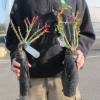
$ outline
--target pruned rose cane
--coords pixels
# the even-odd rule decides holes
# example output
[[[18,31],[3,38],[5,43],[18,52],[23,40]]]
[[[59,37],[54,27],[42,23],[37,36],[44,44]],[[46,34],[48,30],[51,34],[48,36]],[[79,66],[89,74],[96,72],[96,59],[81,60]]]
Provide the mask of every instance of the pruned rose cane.
[[[32,43],[42,36],[44,34],[48,32],[48,27],[50,27],[46,24],[42,27],[39,26],[38,20],[38,16],[34,17],[33,17],[31,22],[27,17],[24,20],[24,21],[26,28],[26,32],[25,37],[23,37],[23,33],[21,31],[21,27],[18,26],[17,29],[16,29],[14,24],[12,20],[11,21],[11,25],[15,34],[16,34],[17,38],[19,41],[18,47],[16,51],[13,54],[16,59],[20,64],[21,65],[20,68],[19,85],[20,89],[20,97],[21,95],[24,99],[30,95],[29,93],[30,81],[29,83],[30,78],[29,71],[29,67],[27,65],[27,57],[25,51],[26,51],[30,54],[35,58],[38,58],[40,55],[40,53],[35,49],[30,46],[31,44]],[[37,27],[36,31],[31,34],[33,35],[30,35],[30,33],[32,29],[32,27],[33,29],[36,24],[37,26]]]
[[[58,10],[54,12],[57,17],[58,21],[57,30],[58,31],[60,35],[59,34],[58,40],[61,46],[65,48],[66,48],[64,63],[65,69],[64,67],[64,71],[63,71],[61,76],[63,88],[63,91],[64,95],[70,97],[75,95],[76,93],[76,87],[78,86],[79,78],[77,66],[75,62],[75,58],[77,57],[76,50],[78,47],[78,37],[80,32],[79,29],[80,23],[79,12],[75,13],[77,14],[73,13],[69,16],[70,20],[68,22],[67,19],[64,23],[62,15],[65,10],[69,11],[67,10],[72,9],[69,5],[66,5],[65,0],[59,0],[61,1],[61,5]],[[65,30],[64,24],[68,24],[70,33],[71,35],[71,41],[69,41],[66,35],[67,34]]]

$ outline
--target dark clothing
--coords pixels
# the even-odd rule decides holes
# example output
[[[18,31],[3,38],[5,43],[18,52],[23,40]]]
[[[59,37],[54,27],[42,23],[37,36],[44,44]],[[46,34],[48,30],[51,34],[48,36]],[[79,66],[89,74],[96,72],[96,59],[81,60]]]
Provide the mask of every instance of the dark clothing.
[[[62,62],[64,59],[65,50],[61,47],[57,39],[57,34],[55,31],[55,27],[56,19],[54,15],[52,14],[52,10],[57,10],[60,5],[59,0],[15,0],[11,13],[11,16],[10,16],[16,26],[20,26],[22,29],[23,36],[25,36],[25,26],[23,22],[23,20],[27,17],[31,20],[33,16],[39,16],[40,20],[41,23],[43,24],[48,23],[50,26],[50,32],[47,34],[45,34],[33,43],[30,45],[40,52],[40,56],[38,59],[34,59],[32,56],[27,53],[27,56],[29,61],[33,66],[34,67],[30,68],[30,73],[31,77],[53,77],[58,75],[63,69],[64,68]],[[63,15],[63,19],[64,21],[68,20],[68,17],[72,11],[76,13],[78,10],[80,13],[80,30],[79,43],[79,47],[77,48],[81,49],[85,57],[87,56],[88,51],[93,43],[95,39],[95,37],[91,21],[87,5],[85,1],[86,0],[70,0],[65,2],[69,4],[72,6],[72,10],[66,11],[65,11]],[[11,57],[13,58],[13,53],[17,48],[18,44],[18,40],[15,35],[13,30],[11,27],[11,25],[10,24],[7,32],[6,43],[7,48],[9,49],[11,53]],[[68,29],[68,24],[65,25],[66,30],[66,34],[68,38],[69,42],[70,41],[71,35]],[[32,34],[32,33],[33,32],[29,33]]]

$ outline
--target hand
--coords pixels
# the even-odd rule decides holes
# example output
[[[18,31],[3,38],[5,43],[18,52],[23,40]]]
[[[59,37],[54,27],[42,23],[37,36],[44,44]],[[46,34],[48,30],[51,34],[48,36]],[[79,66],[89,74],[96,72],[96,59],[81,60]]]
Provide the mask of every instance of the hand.
[[[20,77],[20,63],[16,61],[16,58],[13,58],[11,65],[11,70],[16,74],[17,78]],[[27,61],[27,66],[31,67],[31,66]]]
[[[84,56],[81,50],[77,50],[76,53],[77,51],[77,55],[76,62],[78,71],[83,68],[85,60]]]

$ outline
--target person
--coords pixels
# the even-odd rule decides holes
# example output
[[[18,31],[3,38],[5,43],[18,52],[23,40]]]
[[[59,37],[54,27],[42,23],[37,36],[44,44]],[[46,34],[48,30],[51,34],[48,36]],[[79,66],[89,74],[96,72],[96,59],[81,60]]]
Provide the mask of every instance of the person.
[[[40,17],[41,22],[45,22],[49,24],[50,26],[50,31],[49,33],[44,35],[37,40],[33,43],[32,42],[31,47],[33,47],[40,52],[40,56],[38,59],[34,59],[30,54],[26,53],[27,55],[28,61],[29,63],[27,64],[31,67],[29,68],[30,74],[30,79],[31,85],[30,89],[31,95],[29,100],[80,100],[81,98],[79,90],[77,85],[76,94],[77,95],[70,97],[64,96],[63,91],[62,93],[61,73],[62,72],[64,68],[64,63],[63,65],[65,51],[59,44],[59,42],[57,40],[57,36],[55,30],[55,21],[53,20],[56,20],[52,14],[53,11],[57,10],[60,5],[59,0],[15,0],[10,14],[10,18],[11,18],[15,25],[23,27],[22,28],[22,35],[25,36],[25,26],[23,22],[24,18],[28,17],[29,19],[30,20],[31,20],[33,16],[42,16],[44,17]],[[77,68],[78,71],[83,68],[85,61],[87,55],[89,50],[94,42],[95,38],[95,35],[93,29],[89,12],[87,4],[85,0],[65,0],[67,5],[68,3],[73,9],[68,12],[65,11],[64,14],[65,21],[72,10],[75,14],[78,10],[80,13],[80,33],[78,43],[79,43],[78,47],[76,51],[78,55],[77,56],[76,60]],[[20,76],[20,72],[19,67],[20,69],[20,64],[16,59],[14,55],[14,52],[17,48],[19,43],[17,38],[11,26],[11,24],[10,22],[8,29],[6,39],[6,47],[10,50],[11,62],[11,69],[16,75],[18,77]],[[70,34],[68,34],[68,27],[69,26],[65,25],[66,29],[66,33],[68,36],[68,38],[70,38]],[[21,96],[20,95],[20,100],[23,100]],[[30,35],[32,33],[31,31]]]

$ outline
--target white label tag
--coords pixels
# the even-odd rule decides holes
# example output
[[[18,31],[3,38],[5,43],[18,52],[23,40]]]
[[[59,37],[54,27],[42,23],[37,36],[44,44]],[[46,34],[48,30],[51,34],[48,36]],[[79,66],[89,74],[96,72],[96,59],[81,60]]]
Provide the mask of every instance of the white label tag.
[[[39,52],[35,49],[30,46],[27,42],[25,42],[24,47],[25,50],[35,58],[38,58],[40,56],[40,52]]]

